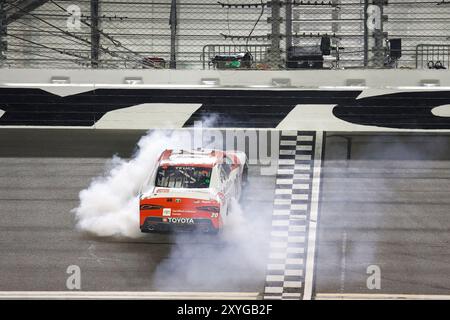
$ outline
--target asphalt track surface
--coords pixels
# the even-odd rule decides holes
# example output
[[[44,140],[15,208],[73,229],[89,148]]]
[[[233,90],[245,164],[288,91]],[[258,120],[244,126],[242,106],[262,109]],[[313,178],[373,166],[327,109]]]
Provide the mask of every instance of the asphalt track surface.
[[[352,138],[351,158],[347,160],[347,140],[340,134],[327,133],[325,164],[322,174],[322,190],[316,266],[316,293],[449,294],[450,287],[450,135],[421,135],[417,134],[399,135],[342,135]],[[381,274],[381,289],[367,289],[366,281],[369,276],[366,272],[369,265],[379,266]]]
[[[131,156],[139,139],[145,132],[141,131],[77,130],[21,130],[5,129],[0,132],[0,291],[27,291],[66,290],[67,268],[71,264],[81,268],[81,289],[89,291],[203,291],[261,292],[264,288],[265,264],[260,262],[255,268],[243,255],[247,252],[239,249],[240,245],[217,236],[180,234],[176,235],[151,234],[135,240],[97,237],[81,233],[75,229],[75,219],[71,210],[78,205],[78,193],[88,186],[93,177],[102,175],[105,171],[105,163],[115,154],[127,158]],[[256,217],[269,223],[272,210],[274,177],[260,176],[258,167],[251,166],[249,170],[249,185],[244,196],[243,211],[251,218]],[[258,257],[267,257],[267,243],[262,243],[258,253]],[[251,212],[256,202],[263,208],[257,212]]]
[[[0,138],[0,291],[45,290],[66,290],[66,268],[70,265],[79,265],[82,273],[82,291],[229,291],[261,292],[264,288],[265,266],[249,268],[247,259],[235,245],[210,236],[199,237],[160,235],[149,235],[137,240],[102,238],[86,235],[75,230],[74,214],[70,210],[78,205],[78,192],[87,187],[92,178],[104,173],[106,161],[114,154],[129,158],[144,131],[72,130],[37,130],[1,129]],[[315,293],[359,293],[448,294],[450,290],[450,137],[445,135],[426,135],[338,134],[352,138],[352,149],[347,160],[347,140],[329,132],[326,139],[315,269]],[[274,177],[260,176],[258,167],[252,166],[250,173],[251,182],[245,198],[244,210],[253,219],[268,220],[272,210]],[[377,264],[381,271],[381,290],[369,290],[366,285],[366,267]],[[267,243],[261,243],[259,256],[266,256]],[[237,256],[222,258],[221,252],[235,252]]]

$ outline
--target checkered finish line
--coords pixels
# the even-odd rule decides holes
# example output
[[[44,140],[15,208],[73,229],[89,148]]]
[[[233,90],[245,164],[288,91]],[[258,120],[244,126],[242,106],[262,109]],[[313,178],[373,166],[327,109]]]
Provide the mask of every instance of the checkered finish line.
[[[281,131],[279,157],[277,172],[269,256],[264,297],[266,299],[304,299],[305,287],[305,265],[308,255],[314,259],[314,255],[307,254],[309,235],[312,192],[314,188],[313,180],[316,176],[314,168],[320,165],[321,155],[316,152],[321,150],[321,132],[319,141],[316,141],[316,132],[288,131]],[[315,243],[315,223],[313,241]],[[320,143],[319,150],[317,150],[317,143]],[[316,155],[319,161],[314,161]]]

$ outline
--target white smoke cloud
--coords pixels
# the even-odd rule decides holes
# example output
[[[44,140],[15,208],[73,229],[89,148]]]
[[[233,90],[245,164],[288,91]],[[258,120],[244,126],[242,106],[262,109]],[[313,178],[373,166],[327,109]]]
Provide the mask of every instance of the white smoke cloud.
[[[191,144],[190,134],[186,132],[176,131],[170,133],[166,131],[152,131],[138,141],[138,150],[131,160],[125,160],[115,156],[108,164],[108,169],[106,175],[94,179],[87,189],[81,191],[79,195],[80,205],[72,211],[76,214],[77,227],[79,230],[99,236],[140,237],[141,233],[139,227],[139,191],[147,178],[155,168],[157,159],[163,150],[170,148],[189,148]]]
[[[241,203],[232,198],[229,215],[221,233],[217,235],[197,234],[175,234],[173,245],[169,255],[159,264],[152,277],[152,283],[156,289],[161,291],[184,290],[214,290],[225,291],[243,287],[248,288],[256,285],[260,285],[265,276],[270,236],[270,228],[271,208],[263,208],[264,203],[258,204],[254,202],[255,198],[271,197],[259,188],[261,187],[256,183],[251,183],[247,186]],[[252,290],[259,290],[259,287]]]
[[[263,187],[255,175],[250,175],[241,203],[233,199],[224,229],[217,235],[190,233],[176,233],[171,236],[172,242],[171,249],[167,256],[153,273],[152,284],[160,290],[170,290],[176,287],[188,290],[204,286],[228,289],[239,287],[246,283],[251,285],[264,279],[269,240],[273,190]],[[108,163],[105,175],[94,179],[88,188],[79,192],[80,204],[74,211],[78,230],[98,236],[111,236],[124,238],[153,237],[158,235],[147,235],[140,232],[139,223],[138,194],[147,177],[156,166],[157,158],[165,148],[188,148],[192,147],[191,134],[186,131],[152,131],[138,141],[138,149],[135,155],[129,160],[113,157]],[[180,263],[184,266],[180,270]]]

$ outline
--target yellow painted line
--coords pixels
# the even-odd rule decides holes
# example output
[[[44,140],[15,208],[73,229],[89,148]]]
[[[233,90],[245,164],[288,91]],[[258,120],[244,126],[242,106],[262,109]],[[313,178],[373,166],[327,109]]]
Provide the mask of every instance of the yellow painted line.
[[[315,300],[450,300],[450,295],[439,295],[417,294],[365,294],[353,293],[344,294],[328,293],[323,294],[318,294],[315,296]]]

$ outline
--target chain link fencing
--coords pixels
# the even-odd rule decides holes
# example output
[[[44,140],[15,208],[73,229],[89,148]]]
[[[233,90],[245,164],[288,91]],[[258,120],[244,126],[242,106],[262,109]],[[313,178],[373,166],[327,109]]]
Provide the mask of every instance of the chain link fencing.
[[[323,0],[271,0],[130,0],[0,0],[0,63],[2,67],[21,68],[93,68],[116,69],[256,69],[391,68],[449,69],[450,45],[450,0]]]

